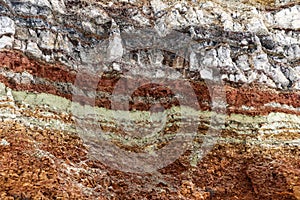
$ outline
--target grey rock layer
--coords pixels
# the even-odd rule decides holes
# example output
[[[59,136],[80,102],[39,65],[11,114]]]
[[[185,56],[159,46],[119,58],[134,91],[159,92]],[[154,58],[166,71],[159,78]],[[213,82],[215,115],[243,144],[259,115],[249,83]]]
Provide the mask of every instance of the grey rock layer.
[[[123,35],[130,35],[139,30],[150,29],[156,31],[162,38],[175,30],[189,38],[193,41],[193,46],[184,57],[188,64],[178,63],[175,68],[190,72],[204,79],[215,79],[214,72],[217,68],[221,78],[226,81],[241,84],[260,83],[272,88],[300,90],[300,14],[300,6],[296,4],[288,4],[290,2],[277,2],[278,6],[287,4],[288,6],[268,11],[254,6],[237,2],[219,2],[211,1],[192,3],[184,2],[164,2],[160,0],[153,0],[148,3],[142,4],[135,1],[123,5],[120,1],[102,2],[79,2],[51,0],[37,0],[19,1],[7,0],[1,2],[0,33],[0,48],[5,48],[19,50],[36,58],[50,62],[60,62],[75,70],[88,67],[87,62],[97,63],[105,61],[107,65],[101,66],[104,70],[122,70],[128,62],[141,68],[156,65],[162,65],[169,55],[177,57],[169,47],[160,49],[150,44],[144,44],[145,41],[141,40],[141,44],[133,49],[128,48]],[[181,41],[172,40],[170,46],[177,46],[182,47]],[[134,41],[139,43],[140,37],[135,37]]]

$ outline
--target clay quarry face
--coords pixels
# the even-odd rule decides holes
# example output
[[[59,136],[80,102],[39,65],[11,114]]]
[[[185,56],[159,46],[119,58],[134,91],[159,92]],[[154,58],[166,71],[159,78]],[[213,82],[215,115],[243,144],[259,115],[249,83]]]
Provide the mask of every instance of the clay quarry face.
[[[235,199],[252,200],[300,200],[300,8],[298,0],[208,1],[177,1],[155,0],[147,1],[125,0],[98,1],[38,0],[1,0],[0,6],[0,199],[108,199],[142,199],[231,200]]]

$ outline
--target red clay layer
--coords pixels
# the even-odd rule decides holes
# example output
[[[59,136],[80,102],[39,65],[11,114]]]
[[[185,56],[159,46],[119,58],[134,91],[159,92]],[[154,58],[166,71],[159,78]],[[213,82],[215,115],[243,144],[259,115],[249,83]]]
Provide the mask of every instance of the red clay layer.
[[[17,51],[13,51],[5,50],[4,51],[0,51],[0,67],[5,68],[7,68],[15,72],[21,72],[26,71],[32,75],[47,79],[52,81],[67,82],[73,82],[75,79],[76,75],[74,72],[70,72],[67,67],[59,64],[49,64],[34,60],[34,59],[28,57],[22,53]]]
[[[180,81],[164,82],[160,85],[151,83],[148,79],[140,78],[133,79],[125,78],[120,74],[105,74],[99,79],[94,75],[81,73],[77,78],[75,71],[70,71],[67,67],[60,64],[51,64],[40,62],[28,57],[22,53],[15,51],[7,51],[0,51],[0,67],[9,69],[15,72],[22,72],[26,71],[34,76],[43,78],[53,83],[58,82],[75,84],[78,87],[83,88],[88,91],[93,91],[104,92],[108,94],[131,94],[131,97],[151,97],[154,99],[159,100],[165,109],[177,105],[186,105],[194,108],[198,108],[198,103],[201,110],[210,110],[211,97],[207,86],[204,81],[196,81],[192,80],[186,81]],[[228,105],[227,109],[227,113],[237,113],[251,115],[264,115],[273,112],[280,112],[291,113],[300,115],[300,112],[293,111],[288,109],[280,108],[264,107],[265,104],[272,102],[288,105],[296,108],[300,107],[300,93],[291,91],[287,92],[266,88],[262,89],[255,86],[234,87],[228,85],[224,86],[226,96],[226,100]],[[32,84],[20,84],[15,82],[11,79],[0,75],[0,81],[12,89],[17,90],[24,90],[32,92],[43,92],[60,96],[72,100],[71,91],[61,92],[54,85]],[[72,98],[84,104],[96,105],[100,107],[111,108],[111,100],[107,97],[94,100],[84,96]],[[129,102],[129,109],[148,110],[153,106],[151,103],[142,101],[138,102]],[[180,101],[174,97],[174,93],[178,93],[185,97],[185,101]],[[121,102],[114,104],[114,109],[126,109]],[[244,110],[240,107],[244,106],[253,107],[253,110]],[[198,102],[193,101],[194,93]]]
[[[272,149],[254,145],[230,143],[218,144],[194,167],[190,165],[190,158],[191,152],[188,151],[174,162],[161,169],[156,173],[139,174],[122,172],[114,169],[106,163],[102,163],[92,159],[88,159],[87,147],[78,136],[66,132],[44,129],[31,128],[19,123],[8,124],[1,122],[0,127],[0,137],[8,141],[11,145],[0,145],[1,156],[0,161],[0,199],[107,199],[113,196],[117,199],[140,199],[173,200],[181,199],[200,200],[232,200],[236,199],[251,200],[296,200],[300,198],[297,190],[300,186],[300,182],[298,178],[300,174],[300,155],[297,147],[288,146]],[[40,151],[48,152],[51,157],[46,154],[40,154]],[[204,198],[200,198],[201,194],[209,194]]]

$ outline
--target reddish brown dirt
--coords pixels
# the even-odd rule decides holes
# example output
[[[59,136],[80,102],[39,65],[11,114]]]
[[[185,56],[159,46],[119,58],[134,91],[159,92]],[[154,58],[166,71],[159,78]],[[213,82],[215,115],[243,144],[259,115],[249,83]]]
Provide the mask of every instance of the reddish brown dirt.
[[[272,102],[289,105],[296,108],[300,106],[300,93],[291,91],[277,91],[273,89],[265,88],[254,86],[235,87],[227,85],[225,87],[228,114],[235,113],[245,114],[254,116],[257,115],[265,115],[271,112],[283,112],[296,114],[300,114],[299,112],[294,111],[283,108],[279,108],[265,107],[264,104]],[[70,72],[67,67],[57,64],[49,64],[36,61],[17,51],[0,51],[0,67],[4,67],[16,72],[21,72],[26,71],[35,76],[41,77],[56,83],[56,81],[74,83],[76,76],[75,72]],[[134,91],[131,97],[141,96],[145,97],[150,96],[158,99],[164,97],[168,97],[172,100],[165,102],[161,102],[164,108],[168,108],[174,105],[178,105],[178,100],[172,98],[173,94],[171,89],[164,86],[157,87],[153,90],[153,84],[143,85],[144,79],[132,79],[122,77],[122,84],[118,83],[123,87],[119,90],[125,92],[131,89]],[[121,74],[103,74],[100,80],[94,75],[81,73],[79,80],[77,76],[76,86],[88,88],[88,90],[95,90],[112,94],[118,82],[122,76]],[[170,82],[171,88],[175,88],[188,99],[191,95],[186,89],[190,84],[197,96],[200,109],[205,110],[210,110],[210,104],[211,100],[208,88],[204,81],[185,81],[186,85],[182,85],[182,82]],[[0,81],[4,83],[9,87],[16,90],[22,90],[40,92],[44,92],[64,97],[68,99],[72,99],[71,91],[60,92],[54,85],[46,85],[30,84],[30,85],[15,83],[12,79],[0,76]],[[131,109],[144,110],[148,110],[152,105],[145,102],[129,102]],[[111,100],[107,97],[95,99],[95,105],[100,107],[111,108]],[[77,100],[87,104],[93,104],[94,100],[86,97],[78,97]],[[244,110],[240,107],[244,105],[255,108],[251,110]],[[196,107],[197,101],[193,104],[187,101],[188,106]],[[141,87],[134,90],[137,85],[141,85]],[[125,109],[120,105],[120,109]],[[181,105],[186,103],[181,102]]]
[[[11,144],[7,146],[0,146],[1,157],[0,160],[0,195],[1,199],[55,199],[59,198],[64,199],[73,199],[80,198],[81,189],[73,184],[65,177],[68,175],[60,172],[61,165],[58,159],[73,160],[80,155],[82,150],[78,150],[74,145],[80,147],[77,142],[78,138],[73,138],[69,135],[62,132],[58,132],[31,130],[20,124],[9,124],[0,123],[0,137],[8,141]],[[42,156],[35,150],[34,145],[41,146],[39,147],[43,150],[53,149],[49,152],[56,156],[54,160],[47,156]]]
[[[258,146],[243,144],[217,144],[210,153],[202,159],[196,167],[192,167],[189,163],[189,152],[187,152],[173,163],[153,174],[136,174],[120,172],[93,160],[87,160],[86,150],[79,138],[74,135],[64,132],[32,129],[26,128],[21,124],[16,123],[9,125],[0,122],[0,137],[9,142],[9,146],[0,146],[1,155],[0,162],[0,193],[1,199],[163,199],[228,200],[238,199],[249,200],[298,200],[300,183],[300,154],[298,147],[264,148]],[[67,172],[65,164],[75,167],[73,171]],[[76,169],[81,169],[80,173],[76,173]],[[91,193],[86,193],[88,187]]]
[[[153,174],[138,174],[126,173],[114,170],[102,163],[87,159],[86,148],[78,137],[69,133],[60,131],[32,129],[17,123],[9,124],[0,122],[0,138],[8,141],[10,145],[6,146],[0,145],[0,199],[160,199],[176,199],[231,200],[235,199],[252,200],[300,200],[300,152],[297,146],[283,146],[265,148],[257,145],[239,144],[219,144],[194,167],[189,164],[190,151],[179,158],[173,163]],[[273,108],[263,107],[265,103],[274,102],[300,107],[300,92],[287,92],[253,86],[236,87],[225,85],[228,113],[242,113],[250,115],[262,115],[273,111],[275,112],[298,113],[280,108]],[[6,67],[15,72],[27,71],[33,75],[44,78],[53,82],[57,81],[74,83],[75,74],[62,65],[38,62],[18,52],[8,51],[0,51],[0,67]],[[12,89],[36,92],[44,92],[61,96],[71,99],[71,93],[62,93],[52,85],[19,84],[1,75],[0,80]],[[150,96],[155,98],[168,97],[173,98],[172,90],[164,87],[149,84],[135,90],[132,96]],[[209,110],[210,96],[204,81],[189,81],[195,91],[201,109]],[[120,74],[105,74],[97,85],[97,90],[111,94],[120,78]],[[130,102],[131,109],[149,109],[151,104],[143,102]],[[96,99],[96,105],[108,108],[112,107],[109,98]],[[97,80],[88,75],[83,77],[82,84],[87,86]],[[133,87],[136,80],[126,79],[123,90]],[[248,111],[240,110],[242,105],[253,106],[254,110]],[[87,99],[81,98],[81,101],[93,103],[93,99]],[[222,135],[236,136],[236,133],[227,132]],[[75,170],[68,172],[67,166],[73,166]],[[172,105],[177,105],[179,101],[173,100]],[[165,109],[171,105],[164,104]],[[183,94],[188,95],[184,89]],[[76,174],[76,169],[80,171]]]
[[[75,73],[69,71],[65,66],[57,64],[49,64],[42,62],[37,61],[28,57],[22,53],[17,51],[3,50],[4,51],[0,51],[0,66],[6,68],[13,70],[15,72],[21,72],[26,71],[31,74],[35,76],[41,77],[53,81],[68,82],[72,82],[75,78],[76,77]]]

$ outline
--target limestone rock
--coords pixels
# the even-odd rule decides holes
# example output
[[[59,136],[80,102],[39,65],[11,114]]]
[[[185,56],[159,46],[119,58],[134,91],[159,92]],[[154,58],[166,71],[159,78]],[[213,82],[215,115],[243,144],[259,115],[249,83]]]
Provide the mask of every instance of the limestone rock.
[[[5,16],[0,16],[0,36],[6,34],[10,34],[14,35],[15,33],[15,25],[14,21],[10,18]]]

